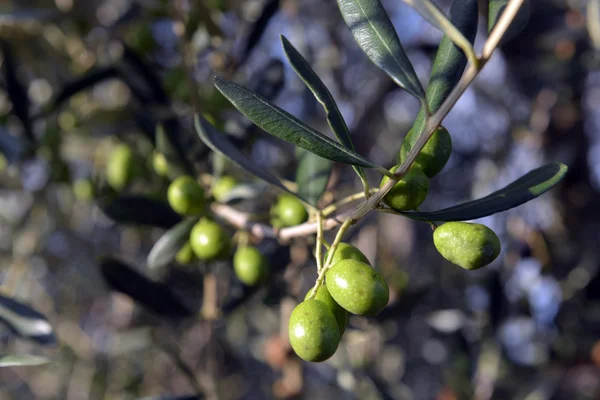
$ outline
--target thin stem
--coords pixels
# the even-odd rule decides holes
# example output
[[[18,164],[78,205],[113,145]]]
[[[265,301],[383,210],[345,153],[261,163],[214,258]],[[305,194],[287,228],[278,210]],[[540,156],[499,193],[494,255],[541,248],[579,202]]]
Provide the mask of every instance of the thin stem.
[[[336,211],[340,207],[351,202],[362,199],[366,197],[368,198],[364,192],[355,193],[344,198],[328,206],[322,210],[323,216],[327,216],[331,214]],[[376,193],[378,189],[371,189],[369,194]]]
[[[322,263],[323,262],[322,258],[322,254],[323,226],[323,216],[321,212],[317,212],[317,219],[318,227],[316,241],[316,247],[315,254],[317,266],[317,270],[320,272],[323,266]]]

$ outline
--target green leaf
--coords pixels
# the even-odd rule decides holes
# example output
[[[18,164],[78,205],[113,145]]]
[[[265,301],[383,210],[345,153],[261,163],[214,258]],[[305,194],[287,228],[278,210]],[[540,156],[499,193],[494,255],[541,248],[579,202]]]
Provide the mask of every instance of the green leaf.
[[[32,355],[25,355],[21,356],[13,355],[4,355],[0,357],[0,367],[5,367],[28,366],[38,366],[53,363],[53,361],[45,357]]]
[[[45,316],[27,305],[5,296],[0,295],[0,322],[6,325],[11,331],[17,335],[41,344],[56,344],[56,339],[53,328]]]
[[[308,63],[286,38],[282,34],[281,39],[284,51],[290,63],[297,74],[305,83],[325,110],[327,120],[332,130],[339,142],[348,148],[354,151],[354,147],[352,143],[349,130],[339,110],[333,97],[328,89]],[[367,180],[362,167],[352,166],[363,182]]]
[[[189,218],[179,223],[163,234],[159,240],[155,243],[147,257],[147,266],[151,269],[157,269],[166,265],[174,259],[177,253],[189,239],[190,233],[198,218]]]
[[[257,165],[236,147],[232,144],[227,135],[218,131],[201,116],[197,114],[195,120],[195,128],[202,141],[210,148],[214,151],[224,155],[240,166],[244,170],[254,175],[262,180],[283,190],[297,197],[297,195],[284,186],[280,179],[274,176],[267,171]]]
[[[271,135],[294,144],[324,158],[342,163],[370,168],[380,168],[349,149],[303,123],[295,117],[271,103],[262,97],[249,91],[241,86],[217,77],[215,81],[215,86],[235,107],[259,127]]]
[[[142,225],[151,226],[169,229],[181,221],[181,217],[166,204],[158,201],[151,198],[138,196],[121,196],[114,198],[102,198],[98,199],[98,204],[100,208],[106,215],[117,223],[131,225]]]
[[[180,144],[180,138],[175,136],[182,134],[176,122],[171,120],[172,121],[167,121],[170,129],[167,131],[163,124],[157,124],[155,132],[156,147],[157,151],[164,155],[167,161],[169,169],[169,178],[174,179],[182,175],[194,175],[194,171],[193,167],[185,156],[185,149]]]
[[[566,165],[559,163],[552,163],[531,171],[507,186],[483,198],[467,202],[441,210],[432,212],[401,212],[400,214],[412,219],[424,221],[466,221],[480,218],[516,207],[541,195],[559,183],[566,173],[568,169]]]
[[[324,159],[304,149],[297,148],[296,155],[298,160],[298,164],[296,172],[296,181],[298,188],[299,195],[306,199],[311,204],[316,205],[322,195],[325,191],[331,174],[332,164],[329,160]]]
[[[412,65],[405,52],[387,13],[379,0],[338,0],[338,5],[345,21],[352,33],[355,40],[368,57],[381,69],[389,75],[392,80],[407,91],[422,101],[425,99],[425,94]]]
[[[514,38],[524,29],[528,22],[530,17],[530,0],[524,0],[518,12],[499,43],[502,44]],[[509,0],[490,0],[488,12],[488,32],[491,32],[502,14],[507,5]]]

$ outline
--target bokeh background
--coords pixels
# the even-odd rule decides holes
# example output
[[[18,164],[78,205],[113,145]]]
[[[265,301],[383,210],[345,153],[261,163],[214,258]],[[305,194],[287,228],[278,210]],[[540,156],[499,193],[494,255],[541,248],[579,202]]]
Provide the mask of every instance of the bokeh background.
[[[333,93],[351,129],[356,150],[378,164],[391,168],[420,104],[375,67],[358,48],[332,0],[208,0],[204,1],[114,0],[1,0],[0,36],[3,58],[0,97],[0,288],[2,295],[23,302],[46,316],[57,339],[49,343],[17,335],[0,323],[0,354],[45,356],[54,362],[50,365],[0,368],[1,399],[268,399],[272,398],[341,399],[600,399],[600,207],[600,54],[591,35],[600,22],[585,0],[532,0],[529,22],[516,37],[504,43],[444,121],[453,138],[454,151],[446,169],[431,182],[430,194],[422,209],[433,210],[488,194],[543,163],[562,161],[571,168],[560,186],[524,206],[480,220],[498,233],[504,249],[492,266],[470,273],[446,262],[433,248],[430,226],[396,216],[372,213],[351,229],[348,240],[358,246],[389,281],[393,301],[377,319],[353,318],[335,357],[322,364],[303,363],[289,353],[285,338],[289,313],[315,280],[310,237],[283,244],[263,240],[259,246],[269,258],[273,269],[267,284],[255,289],[244,288],[232,275],[230,262],[147,269],[146,256],[165,229],[131,223],[162,211],[140,209],[136,203],[117,203],[109,213],[105,199],[114,199],[103,178],[107,157],[118,142],[131,144],[148,171],[124,194],[163,202],[168,181],[151,172],[155,125],[160,122],[182,147],[200,179],[221,168],[243,180],[252,180],[245,172],[212,156],[193,131],[191,118],[195,109],[207,114],[262,166],[292,181],[295,169],[294,149],[254,128],[214,90],[211,78],[219,74],[259,92],[319,130],[329,132],[322,109],[285,60],[278,35],[283,34],[305,55]],[[441,34],[402,1],[383,1],[421,80],[426,82]],[[349,167],[336,164],[324,202],[360,191],[360,184]],[[258,199],[243,201],[234,207],[258,214],[267,212],[277,192],[269,189]],[[481,1],[477,50],[487,36],[486,1]],[[209,300],[223,310],[220,317],[209,321],[198,312]],[[92,179],[97,197],[76,186],[81,179]],[[447,12],[451,1],[436,1]],[[368,175],[374,186],[381,177]]]

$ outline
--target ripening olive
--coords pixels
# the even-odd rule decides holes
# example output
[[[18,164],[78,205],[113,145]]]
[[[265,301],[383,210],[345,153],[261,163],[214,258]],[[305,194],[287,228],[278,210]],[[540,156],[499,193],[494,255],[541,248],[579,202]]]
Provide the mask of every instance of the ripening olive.
[[[224,201],[231,190],[238,184],[237,180],[233,177],[229,175],[226,175],[219,178],[214,184],[212,188],[212,193],[214,198],[219,202]]]
[[[360,261],[365,263],[370,264],[369,260],[367,258],[359,249],[352,245],[347,243],[342,242],[338,244],[332,260],[331,265],[335,264],[339,261],[346,259],[352,259]],[[325,259],[326,261],[329,253],[328,250],[325,255]]]
[[[430,178],[436,176],[445,166],[452,152],[452,143],[451,136],[445,127],[438,127],[416,158],[412,168],[419,168]],[[417,131],[411,130],[406,136],[401,147],[399,155],[400,163],[403,163],[412,148],[418,139]]]
[[[326,274],[326,282],[330,293],[337,303],[346,310],[356,315],[375,316],[386,306],[389,300],[389,291],[387,283],[381,275],[373,268],[368,264],[355,260],[341,260],[332,266]]]
[[[344,333],[349,320],[349,316],[348,312],[339,305],[333,298],[329,292],[327,288],[326,284],[324,284],[318,288],[316,295],[314,298],[315,299],[322,302],[331,310],[333,314],[336,319],[340,333],[340,337]],[[307,292],[304,300],[306,300],[311,296],[312,289]]]
[[[288,327],[290,343],[297,355],[304,360],[314,362],[321,362],[331,357],[337,349],[341,337],[336,320],[332,312],[323,302],[313,299],[302,302],[297,305],[291,314]]]
[[[152,158],[153,166],[153,167],[157,175],[165,177],[168,176],[169,170],[168,162],[166,158],[162,153],[155,151],[153,154],[153,160]]]
[[[203,188],[192,177],[188,176],[180,176],[170,184],[167,195],[169,203],[173,210],[182,215],[191,216],[199,214],[204,210],[206,201]]]
[[[243,247],[239,247],[236,251],[233,258],[233,263],[234,271],[239,280],[247,286],[254,286],[262,282],[267,276],[268,270],[269,268],[268,261],[258,249],[252,246],[247,246]]]
[[[114,149],[110,155],[107,163],[106,174],[106,179],[109,185],[115,190],[120,191],[130,184],[137,175],[138,166],[135,154],[129,146],[125,144],[121,144]]]
[[[207,218],[202,218],[192,229],[190,236],[190,243],[193,251],[198,258],[202,260],[209,260],[226,257],[230,250],[230,236],[221,225]]]
[[[190,243],[189,239],[180,249],[176,254],[175,258],[177,262],[183,265],[188,265],[194,262],[196,258],[196,257],[193,251]]]
[[[429,181],[426,175],[419,169],[415,168],[411,168],[405,176],[400,181],[396,183],[390,191],[383,197],[389,206],[398,211],[403,211],[412,210],[418,207],[425,199],[427,195],[429,187]],[[390,179],[385,175],[381,181],[380,188]],[[393,167],[390,171],[394,172],[398,169],[399,165]]]
[[[489,264],[496,259],[500,252],[501,248],[500,241],[494,231],[482,224],[462,222],[448,222],[436,228],[433,235],[434,245],[443,257],[449,261],[465,269],[471,270],[477,269]]]
[[[304,223],[308,218],[307,210],[299,199],[287,193],[279,196],[278,200],[273,209],[275,215],[279,220],[283,227],[295,226]]]

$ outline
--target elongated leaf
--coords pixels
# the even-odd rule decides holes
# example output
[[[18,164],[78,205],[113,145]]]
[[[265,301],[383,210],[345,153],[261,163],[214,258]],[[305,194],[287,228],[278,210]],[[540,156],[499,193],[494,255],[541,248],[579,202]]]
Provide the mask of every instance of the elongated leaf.
[[[30,116],[30,106],[28,94],[26,88],[19,79],[17,72],[18,66],[11,47],[6,41],[2,40],[0,44],[4,59],[2,66],[2,70],[7,92],[10,100],[13,106],[13,111],[16,116],[22,123],[24,132],[27,138],[31,143],[35,143],[35,138],[32,127],[32,122]]]
[[[123,196],[112,199],[99,199],[99,206],[106,215],[117,223],[124,224],[142,225],[151,226],[169,229],[181,221],[181,217],[166,204],[150,198],[137,196]]]
[[[559,183],[566,173],[568,169],[566,165],[554,162],[531,171],[505,187],[485,197],[433,212],[401,212],[400,214],[412,219],[426,221],[463,221],[477,219],[516,207],[541,195]]]
[[[530,0],[524,0],[520,9],[511,24],[502,38],[500,44],[502,44],[515,38],[525,27],[529,21],[530,13]],[[488,32],[491,32],[502,14],[507,5],[509,0],[490,0],[488,12]]]
[[[169,176],[172,180],[183,174],[194,175],[194,169],[192,165],[186,157],[185,153],[185,149],[182,143],[182,133],[181,128],[176,120],[172,119],[167,121],[165,125],[159,123],[156,127],[155,138],[157,151],[164,155],[167,161],[169,168]]]
[[[186,317],[194,314],[171,290],[169,287],[162,283],[153,281],[134,269],[130,266],[120,261],[113,258],[104,258],[100,263],[101,272],[103,277],[106,282],[113,290],[126,294],[142,306],[158,315],[165,317]]]
[[[22,337],[36,342],[42,344],[55,344],[56,340],[52,326],[48,321],[45,316],[26,305],[11,298],[0,295],[0,322],[6,324],[11,331]]]
[[[245,43],[244,47],[238,60],[238,64],[243,64],[262,37],[267,27],[269,22],[278,10],[280,1],[278,0],[268,0],[259,17],[253,24],[249,32],[246,36],[248,38]]]
[[[326,112],[326,118],[332,130],[339,142],[348,148],[354,151],[354,147],[352,143],[349,130],[342,115],[337,106],[336,102],[328,89],[308,63],[286,38],[282,34],[281,39],[285,54],[296,73],[304,82],[324,108]],[[364,180],[366,179],[364,172],[361,167],[353,166],[358,175]]]
[[[120,74],[133,92],[137,94],[140,101],[144,103],[155,103],[165,105],[170,103],[169,98],[161,84],[160,78],[156,75],[151,67],[132,49],[123,43],[123,58],[120,66]]]
[[[352,151],[306,125],[290,114],[271,103],[262,97],[255,94],[240,86],[217,77],[215,81],[215,86],[236,108],[250,119],[259,127],[274,136],[294,144],[322,157],[330,160],[368,168],[377,168],[377,166]]]
[[[190,218],[182,221],[166,232],[163,235],[154,245],[147,258],[147,264],[148,268],[153,269],[161,268],[172,261],[177,253],[189,239],[190,233],[198,218]]]
[[[338,0],[338,5],[345,21],[352,33],[355,40],[368,57],[381,69],[389,75],[392,80],[417,98],[424,100],[425,94],[412,65],[405,52],[389,17],[379,0]]]
[[[28,355],[21,355],[23,356],[15,355],[2,355],[0,358],[0,367],[7,367],[30,366],[39,366],[53,363],[53,361],[47,358],[42,356]]]
[[[298,196],[285,187],[279,179],[260,167],[251,160],[235,146],[231,142],[226,134],[219,132],[201,116],[197,114],[195,120],[195,128],[202,141],[210,148],[214,151],[224,155],[240,166],[246,171],[254,175],[264,181],[294,195]]]
[[[296,155],[298,162],[296,173],[296,182],[298,185],[298,193],[310,203],[316,206],[320,198],[325,191],[331,174],[332,167],[332,163],[328,160],[322,158],[301,148],[297,148]]]
[[[265,182],[257,181],[258,182],[246,183],[242,183],[237,185],[230,190],[221,200],[222,203],[233,203],[237,201],[252,199],[257,198],[264,195],[264,193],[268,186]]]

